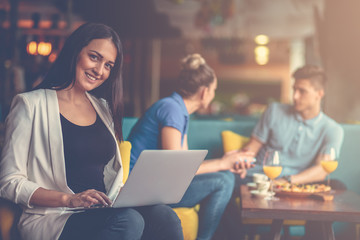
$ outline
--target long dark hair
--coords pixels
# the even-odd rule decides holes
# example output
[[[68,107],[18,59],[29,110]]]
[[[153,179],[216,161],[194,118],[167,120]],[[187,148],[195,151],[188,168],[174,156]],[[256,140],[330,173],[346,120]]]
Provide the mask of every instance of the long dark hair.
[[[182,69],[179,74],[178,79],[178,84],[177,91],[182,97],[186,98],[192,96],[197,92],[200,87],[204,86],[208,87],[212,83],[214,82],[215,78],[215,74],[213,70],[205,61],[200,54],[192,54],[182,59]]]
[[[41,83],[35,89],[52,89],[59,90],[64,89],[75,83],[77,58],[82,49],[95,39],[111,39],[117,50],[117,55],[115,63],[107,80],[101,85],[90,92],[94,96],[105,99],[109,105],[113,119],[116,136],[119,140],[123,140],[122,128],[123,108],[123,83],[122,76],[123,54],[122,44],[118,35],[112,28],[106,25],[98,23],[85,23],[72,33],[67,39],[58,57]]]

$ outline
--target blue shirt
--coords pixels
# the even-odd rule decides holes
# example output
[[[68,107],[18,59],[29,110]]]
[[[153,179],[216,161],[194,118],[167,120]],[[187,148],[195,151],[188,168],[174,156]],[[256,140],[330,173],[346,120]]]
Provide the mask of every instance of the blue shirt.
[[[182,97],[178,93],[174,92],[171,96],[161,99],[152,105],[138,121],[132,129],[128,139],[132,144],[130,164],[130,171],[131,171],[141,152],[146,149],[161,149],[161,139],[160,132],[162,128],[166,126],[175,128],[181,132],[181,141],[183,144],[184,135],[187,134],[189,122],[189,114],[187,110]]]
[[[264,113],[254,129],[252,135],[264,144],[257,156],[257,162],[261,166],[266,149],[271,149],[279,151],[281,165],[283,166],[283,170],[281,176],[296,174],[308,168],[314,164],[318,154],[326,148],[330,147],[334,147],[337,155],[339,155],[344,135],[342,127],[337,123],[322,112],[319,113],[315,118],[307,120],[303,120],[300,114],[295,111],[292,105],[275,103],[270,105]]]

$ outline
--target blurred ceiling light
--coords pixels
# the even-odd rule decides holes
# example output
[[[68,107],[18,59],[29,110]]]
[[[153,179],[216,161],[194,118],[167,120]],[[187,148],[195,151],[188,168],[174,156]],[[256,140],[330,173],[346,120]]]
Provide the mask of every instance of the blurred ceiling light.
[[[265,46],[257,46],[254,50],[255,55],[255,59],[256,63],[260,65],[264,65],[268,63],[269,59],[269,48]]]
[[[51,43],[47,42],[40,42],[38,45],[37,49],[38,53],[39,54],[44,56],[48,56],[51,53],[52,47]]]
[[[36,55],[37,53],[37,43],[34,41],[32,41],[28,43],[27,46],[27,53],[31,55]]]
[[[269,48],[265,46],[257,46],[254,51],[256,56],[268,56],[269,54]]]
[[[260,65],[265,65],[267,64],[269,60],[268,56],[256,56],[255,59],[256,63]]]
[[[254,40],[255,42],[256,43],[260,45],[265,45],[269,43],[269,37],[266,35],[260,34],[262,35],[257,35]]]

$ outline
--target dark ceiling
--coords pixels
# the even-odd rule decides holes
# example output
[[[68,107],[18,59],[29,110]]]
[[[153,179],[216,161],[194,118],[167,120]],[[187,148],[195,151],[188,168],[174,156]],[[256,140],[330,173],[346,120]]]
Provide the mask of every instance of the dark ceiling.
[[[153,0],[104,0],[100,1],[96,0],[77,0],[73,2],[73,12],[82,16],[87,21],[101,22],[109,25],[118,31],[121,36],[138,37],[178,37],[181,33],[179,29],[170,26],[168,16],[162,13],[156,12],[155,6]],[[57,0],[58,3],[63,1]],[[65,7],[60,5],[59,5],[61,7]]]

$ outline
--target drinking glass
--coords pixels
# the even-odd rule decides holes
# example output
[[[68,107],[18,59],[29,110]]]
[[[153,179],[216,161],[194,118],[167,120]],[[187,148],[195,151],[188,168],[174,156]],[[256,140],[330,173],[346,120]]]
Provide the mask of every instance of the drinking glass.
[[[265,198],[267,200],[277,200],[279,199],[273,195],[275,195],[273,189],[273,180],[278,177],[281,173],[282,171],[282,167],[280,164],[280,159],[278,151],[272,150],[267,150],[265,153],[263,163],[263,170],[266,175],[270,178],[270,182],[271,188],[270,195]]]
[[[334,147],[328,147],[323,150],[321,158],[321,165],[326,172],[328,173],[327,180],[327,184],[330,188],[330,173],[331,173],[336,170],[336,169],[338,166],[338,164],[336,152]]]

